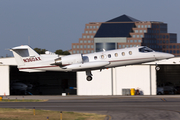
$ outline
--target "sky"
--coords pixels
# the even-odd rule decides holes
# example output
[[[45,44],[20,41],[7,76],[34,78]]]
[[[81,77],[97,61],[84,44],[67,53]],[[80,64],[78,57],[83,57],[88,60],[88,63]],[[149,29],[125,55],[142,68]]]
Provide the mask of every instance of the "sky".
[[[39,48],[48,50],[54,52],[59,49],[66,50],[71,49],[71,43],[78,43],[79,39],[84,31],[85,25],[90,22],[104,22],[116,17],[120,16],[125,14],[141,21],[160,21],[168,24],[168,33],[177,33],[177,39],[180,43],[180,6],[180,0],[116,0],[0,0],[0,56],[13,56],[11,52],[6,49],[8,49],[16,46],[23,45],[29,45],[33,48]]]

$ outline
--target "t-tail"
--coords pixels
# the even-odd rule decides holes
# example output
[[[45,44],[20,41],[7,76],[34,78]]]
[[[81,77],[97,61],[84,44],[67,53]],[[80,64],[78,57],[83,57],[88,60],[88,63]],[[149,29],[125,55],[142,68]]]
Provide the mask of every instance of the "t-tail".
[[[30,47],[26,45],[22,45],[22,46],[15,47],[9,50],[12,51],[16,61],[19,69],[22,71],[25,71],[22,69],[26,66],[27,67],[35,64],[39,64],[37,63],[43,60],[42,59],[40,55]],[[30,72],[36,72],[31,70],[32,71],[27,70]]]

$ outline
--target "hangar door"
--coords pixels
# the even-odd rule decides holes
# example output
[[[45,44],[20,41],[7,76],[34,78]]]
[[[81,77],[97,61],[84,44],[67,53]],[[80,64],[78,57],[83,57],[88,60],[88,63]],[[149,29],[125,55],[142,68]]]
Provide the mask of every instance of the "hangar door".
[[[10,95],[60,95],[63,93],[71,94],[75,95],[77,94],[76,89],[76,72],[56,72],[54,71],[30,73],[26,72],[19,72],[19,71],[16,66],[11,66],[10,69]]]
[[[160,69],[161,70],[157,71],[157,94],[180,94],[180,65],[160,65]]]

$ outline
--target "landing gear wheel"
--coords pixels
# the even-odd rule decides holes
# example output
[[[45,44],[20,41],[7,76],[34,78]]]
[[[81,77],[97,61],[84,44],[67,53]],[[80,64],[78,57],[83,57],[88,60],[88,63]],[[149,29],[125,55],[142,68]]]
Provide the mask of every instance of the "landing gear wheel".
[[[159,68],[161,67],[157,66],[155,67],[156,71],[159,71],[161,69]]]
[[[92,79],[92,77],[91,76],[87,76],[87,81],[91,81]]]

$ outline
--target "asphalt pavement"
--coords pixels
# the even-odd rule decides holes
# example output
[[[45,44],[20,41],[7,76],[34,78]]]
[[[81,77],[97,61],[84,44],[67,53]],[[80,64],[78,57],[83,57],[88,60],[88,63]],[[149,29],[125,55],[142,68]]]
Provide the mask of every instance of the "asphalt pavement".
[[[32,109],[34,107],[37,109],[53,110],[58,111],[72,111],[81,112],[92,113],[105,114],[109,116],[107,119],[116,120],[176,120],[180,119],[180,96],[175,96],[171,95],[167,96],[164,95],[160,96],[11,96],[3,97],[3,99],[9,99],[7,98],[14,99],[23,99],[21,98],[28,99],[44,99],[49,101],[43,102],[0,102],[0,107],[3,108],[28,108]]]

